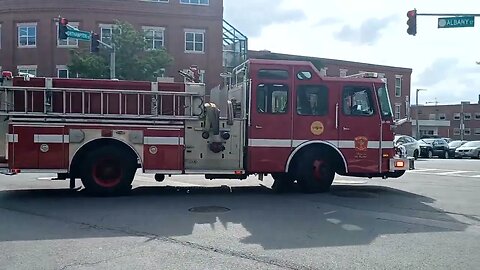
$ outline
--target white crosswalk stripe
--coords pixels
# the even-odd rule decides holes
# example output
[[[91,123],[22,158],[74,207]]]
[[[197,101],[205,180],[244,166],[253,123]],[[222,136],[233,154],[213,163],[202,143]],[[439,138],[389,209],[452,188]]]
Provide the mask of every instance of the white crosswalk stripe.
[[[415,174],[429,175],[442,176],[464,177],[467,178],[480,178],[480,171],[474,171],[456,170],[436,169],[417,169],[413,170],[407,171],[408,173]]]

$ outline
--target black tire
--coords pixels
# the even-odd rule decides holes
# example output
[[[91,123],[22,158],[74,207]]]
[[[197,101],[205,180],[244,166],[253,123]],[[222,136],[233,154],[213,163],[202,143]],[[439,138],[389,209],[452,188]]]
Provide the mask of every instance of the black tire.
[[[301,190],[305,193],[313,193],[328,192],[331,186],[335,176],[335,171],[332,165],[331,160],[324,156],[319,156],[312,153],[305,153],[299,160],[298,165],[297,163],[296,177]]]
[[[427,154],[427,158],[433,158],[433,151],[432,150],[428,150]]]
[[[82,175],[81,180],[88,194],[106,196],[112,195],[121,195],[131,190],[131,186],[137,167],[137,159],[130,156],[126,151],[114,146],[105,146],[94,150],[87,154],[82,169]]]
[[[272,173],[272,176],[274,180],[274,182],[272,186],[272,190],[276,193],[282,193],[291,192],[294,188],[294,182],[295,180],[290,174],[286,173]]]
[[[418,150],[415,150],[413,154],[414,159],[417,160],[419,156],[419,154]]]
[[[389,172],[387,175],[387,177],[392,178],[398,178],[404,175],[406,172],[404,169],[403,171],[399,171]]]

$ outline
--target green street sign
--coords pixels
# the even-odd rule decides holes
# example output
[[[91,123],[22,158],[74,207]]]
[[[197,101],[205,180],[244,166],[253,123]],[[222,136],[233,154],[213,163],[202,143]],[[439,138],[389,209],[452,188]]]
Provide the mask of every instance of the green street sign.
[[[451,28],[470,27],[474,27],[474,21],[475,17],[473,16],[458,16],[456,17],[451,17],[439,18],[438,21],[438,28]]]
[[[74,28],[68,27],[68,29],[66,32],[67,37],[77,39],[79,40],[90,41],[91,37],[91,33],[86,31],[82,31]]]

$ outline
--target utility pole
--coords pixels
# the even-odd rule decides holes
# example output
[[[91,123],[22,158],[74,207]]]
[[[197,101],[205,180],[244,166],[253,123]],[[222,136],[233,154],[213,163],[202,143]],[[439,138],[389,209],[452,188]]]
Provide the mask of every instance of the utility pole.
[[[426,89],[416,89],[416,138],[417,140],[420,139],[420,135],[419,120],[419,110],[418,99],[418,95],[419,91],[426,91]]]
[[[462,103],[461,101],[461,106],[460,123],[460,135],[462,142],[464,139],[464,133],[465,129],[464,116],[464,105],[468,103],[468,102],[463,101]]]

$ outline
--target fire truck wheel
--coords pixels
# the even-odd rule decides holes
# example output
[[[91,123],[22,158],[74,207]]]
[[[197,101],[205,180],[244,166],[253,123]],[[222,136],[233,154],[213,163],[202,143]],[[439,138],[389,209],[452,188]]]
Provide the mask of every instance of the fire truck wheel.
[[[117,147],[111,146],[106,146],[94,150],[88,154],[84,162],[83,169],[82,182],[89,194],[100,195],[117,195],[122,194],[130,190],[131,186],[136,170],[136,158],[130,157],[123,151]]]
[[[294,181],[295,181],[292,176],[286,173],[273,173],[272,176],[274,180],[274,182],[272,186],[272,190],[276,193],[285,193],[293,190],[294,186]]]
[[[331,185],[333,181],[335,176],[335,172],[329,159],[324,157],[318,157],[307,155],[302,158],[299,163],[297,167],[298,183],[301,189],[305,193],[314,193],[325,192],[329,191]]]

